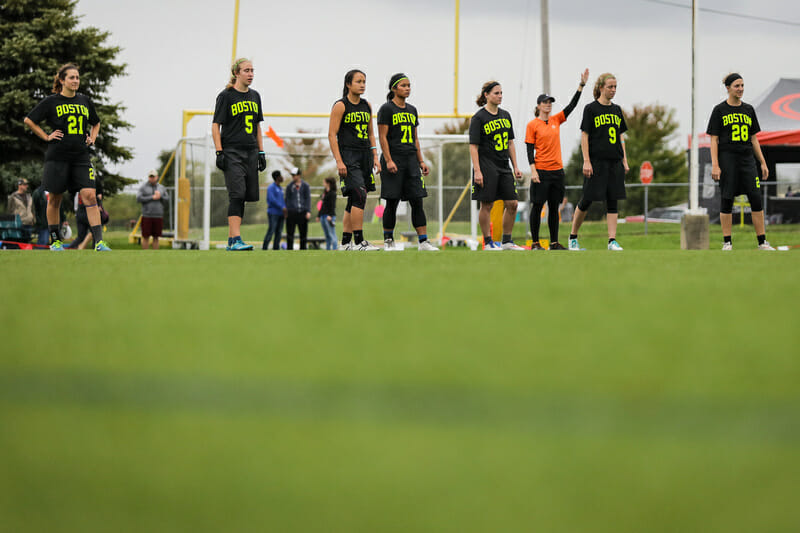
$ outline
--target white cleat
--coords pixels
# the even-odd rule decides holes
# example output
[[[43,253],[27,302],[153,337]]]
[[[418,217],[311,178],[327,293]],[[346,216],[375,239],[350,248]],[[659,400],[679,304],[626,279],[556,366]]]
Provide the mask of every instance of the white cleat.
[[[338,251],[349,251],[354,250],[354,246],[352,242],[352,241],[346,244],[340,244]]]
[[[613,251],[623,251],[623,249],[615,239],[608,243],[608,250]]]
[[[724,242],[721,250],[724,251],[732,251],[733,247],[732,246],[732,242]]]
[[[487,244],[484,244],[483,250],[486,251],[503,251],[503,247],[500,242],[493,241]]]
[[[765,243],[759,245],[758,248],[759,250],[770,251],[775,251],[776,249],[770,245],[771,244],[767,241],[763,242]]]
[[[580,247],[579,243],[577,238],[575,239],[569,239],[568,250],[571,251],[580,251],[584,250],[584,249]]]
[[[502,246],[503,251],[504,250],[523,251],[527,250],[525,248],[517,245],[512,241],[512,242],[503,243]]]
[[[367,240],[363,240],[359,245],[355,245],[353,249],[357,251],[377,251],[381,249],[377,247],[370,244]]]
[[[425,242],[419,243],[418,248],[419,251],[436,251],[436,252],[440,251],[439,249],[426,240]]]

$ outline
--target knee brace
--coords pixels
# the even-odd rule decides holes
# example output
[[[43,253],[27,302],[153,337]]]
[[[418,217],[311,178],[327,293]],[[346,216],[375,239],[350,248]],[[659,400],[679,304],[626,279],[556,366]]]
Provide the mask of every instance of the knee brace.
[[[732,210],[734,201],[734,199],[729,199],[721,198],[720,214],[732,214]]]
[[[354,207],[363,210],[366,205],[367,192],[365,187],[360,187],[350,192],[348,204],[349,203],[351,207]]]
[[[427,225],[427,221],[425,213],[423,207],[423,202],[422,198],[416,198],[408,201],[411,207],[411,212],[412,224],[414,228],[419,228]]]
[[[763,211],[763,203],[762,199],[761,194],[757,192],[752,193],[748,194],[748,198],[752,212],[756,212]]]
[[[613,200],[609,199],[608,201],[607,199],[607,213],[610,214],[617,214],[618,212],[618,200],[614,199]]]
[[[228,212],[228,216],[235,216],[243,218],[244,213],[245,203],[243,199],[230,199],[229,204]]]
[[[586,200],[583,196],[578,203],[577,208],[584,212],[588,211],[589,207],[590,207],[592,202],[591,200]]]

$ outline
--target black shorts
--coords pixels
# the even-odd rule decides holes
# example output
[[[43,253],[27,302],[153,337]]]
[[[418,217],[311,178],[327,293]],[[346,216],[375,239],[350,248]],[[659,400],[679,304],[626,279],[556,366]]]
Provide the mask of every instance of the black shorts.
[[[584,178],[583,193],[583,199],[587,201],[602,201],[623,199],[626,198],[625,183],[625,172],[622,160],[616,160],[599,159],[591,161],[593,173],[591,178]]]
[[[480,164],[483,177],[483,186],[479,186],[475,184],[473,171],[472,196],[472,200],[478,200],[484,203],[489,203],[499,200],[517,200],[518,196],[516,187],[516,183],[513,172],[510,168],[500,168],[490,162],[481,161]]]
[[[351,191],[364,187],[368,193],[376,190],[373,168],[373,157],[372,150],[366,150],[357,151],[344,149],[340,151],[343,162],[347,168],[347,175],[340,178],[340,183],[342,195],[346,197],[350,195]]]
[[[531,202],[539,204],[545,204],[552,196],[556,195],[562,200],[565,194],[565,174],[563,169],[553,170],[555,171],[541,170],[537,169],[537,173],[540,179],[540,183],[531,182],[530,193]]]
[[[416,153],[413,154],[401,155],[392,159],[399,170],[395,173],[389,172],[386,167],[385,159],[381,155],[381,198],[386,199],[399,199],[405,201],[414,199],[427,197],[427,192]]]
[[[163,232],[163,217],[142,217],[141,224],[141,232],[143,238],[156,237],[161,237]]]
[[[737,196],[744,194],[751,195],[760,193],[760,179],[754,156],[752,152],[739,153],[735,152],[721,152],[719,154],[719,163],[721,172],[720,183],[721,198],[731,200]]]
[[[225,182],[230,200],[243,200],[249,202],[255,202],[259,200],[258,176],[258,148],[251,149],[231,148],[224,148],[226,170],[224,172]]]
[[[87,159],[74,161],[48,160],[44,162],[43,183],[45,190],[55,194],[61,194],[67,191],[75,193],[85,188],[96,188],[93,168]]]

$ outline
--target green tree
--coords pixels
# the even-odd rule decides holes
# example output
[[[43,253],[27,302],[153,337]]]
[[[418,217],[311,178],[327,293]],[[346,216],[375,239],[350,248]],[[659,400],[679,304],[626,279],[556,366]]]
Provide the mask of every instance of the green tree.
[[[627,158],[630,169],[626,176],[626,183],[640,183],[639,178],[640,166],[645,161],[650,161],[654,169],[654,183],[686,183],[688,179],[688,170],[685,152],[675,147],[676,135],[679,125],[675,118],[675,110],[659,104],[651,105],[634,105],[632,110],[628,112],[623,110],[628,128],[625,137]],[[689,190],[685,187],[654,187],[649,190],[648,208],[672,205],[687,200]],[[640,187],[629,187],[626,192],[628,198],[620,207],[621,216],[642,214],[644,206],[644,190]],[[567,185],[582,185],[583,181],[582,169],[583,159],[579,145],[571,155],[565,170]],[[589,218],[598,218],[606,211],[598,203],[590,208]],[[576,203],[580,197],[580,191],[574,190],[568,195],[571,202]]]
[[[106,163],[118,163],[132,158],[131,149],[119,144],[119,130],[131,128],[121,117],[124,107],[119,103],[111,103],[106,92],[112,79],[125,75],[126,65],[113,62],[121,48],[104,44],[110,34],[93,27],[78,28],[79,17],[75,13],[76,2],[69,0],[5,0],[0,6],[0,34],[4,35],[0,49],[0,146],[0,190],[4,196],[11,191],[17,178],[24,177],[35,185],[40,182],[46,145],[24,126],[23,119],[36,104],[50,93],[54,75],[60,65],[74,61],[81,69],[81,83],[80,92],[90,97],[94,103],[101,121],[101,127],[94,150],[93,162],[98,176],[103,177],[105,194],[111,196],[126,185],[135,181],[110,172],[106,167]]]

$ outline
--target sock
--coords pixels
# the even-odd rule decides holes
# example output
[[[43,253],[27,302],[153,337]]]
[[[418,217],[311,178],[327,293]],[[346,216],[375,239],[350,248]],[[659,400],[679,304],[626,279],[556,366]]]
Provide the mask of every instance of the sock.
[[[346,245],[350,243],[352,237],[352,233],[348,232],[344,232],[343,231],[341,245]]]
[[[609,245],[612,241],[615,241],[615,237],[610,237],[608,240]]]
[[[228,246],[231,246],[233,244],[234,240],[234,238],[232,237],[228,237]]]
[[[576,234],[570,234],[569,238],[570,240],[577,239],[578,235]]]
[[[502,237],[502,242],[503,244],[512,242],[511,234],[503,234]]]
[[[761,245],[765,243],[766,242],[766,238],[764,234],[760,235],[757,235],[758,244]]]
[[[383,234],[384,236],[384,240],[392,239],[393,241],[393,230],[384,230]]]
[[[95,226],[91,226],[91,231],[95,245],[101,241],[103,237],[102,231],[102,227],[101,225],[97,225]]]
[[[52,243],[57,240],[63,240],[61,234],[61,229],[60,225],[49,225],[48,227],[50,235],[50,242]]]
[[[354,230],[353,233],[353,238],[356,245],[361,244],[363,241],[363,230]]]
[[[484,239],[484,245],[490,245],[492,242],[492,237],[490,236],[484,236],[483,241]]]
[[[723,242],[726,243],[732,243],[732,237],[730,236],[723,236]]]
[[[428,240],[427,234],[421,234],[419,235],[418,236],[418,242],[421,243],[422,243]]]

